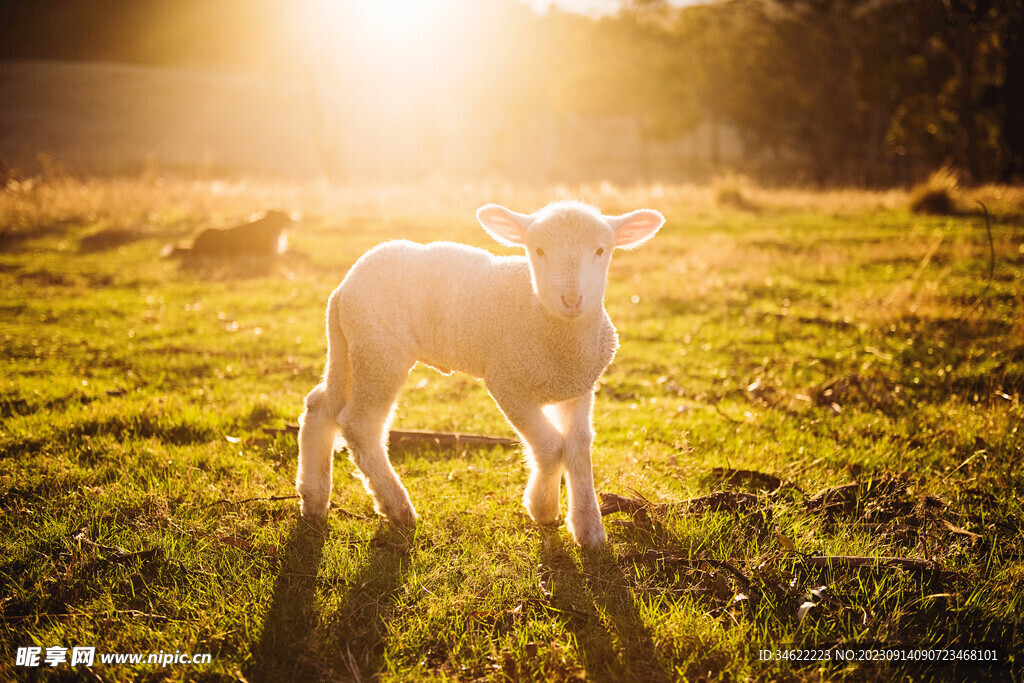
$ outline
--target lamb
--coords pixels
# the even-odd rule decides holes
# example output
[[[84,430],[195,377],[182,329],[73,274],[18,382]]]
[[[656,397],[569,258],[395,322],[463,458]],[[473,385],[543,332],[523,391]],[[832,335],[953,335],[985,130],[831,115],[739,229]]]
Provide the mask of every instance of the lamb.
[[[619,340],[603,304],[612,249],[635,247],[652,237],[666,220],[659,212],[645,208],[617,216],[606,216],[587,204],[571,201],[554,203],[528,216],[491,203],[479,209],[476,216],[484,229],[501,245],[525,248],[527,256],[497,257],[482,249],[448,242],[418,244],[402,240],[383,243],[361,256],[329,299],[326,316],[328,351],[323,380],[308,394],[300,421],[297,487],[302,517],[312,521],[326,516],[332,487],[332,450],[339,428],[378,513],[399,525],[416,525],[416,513],[407,492],[387,458],[387,435],[399,390],[417,360],[449,375],[454,369],[482,379],[493,399],[523,441],[530,474],[523,501],[532,519],[543,525],[558,519],[561,478],[565,475],[568,498],[567,526],[575,541],[585,547],[599,546],[606,538],[594,488],[590,452],[594,435],[592,414],[595,384],[614,356]]]
[[[210,228],[204,230],[194,237],[191,243],[170,244],[161,249],[161,255],[165,257],[179,256],[186,260],[194,261],[205,258],[234,258],[243,257],[274,258],[285,252],[287,245],[287,230],[294,227],[297,223],[294,216],[278,210],[271,210],[254,215],[250,222],[222,229]]]

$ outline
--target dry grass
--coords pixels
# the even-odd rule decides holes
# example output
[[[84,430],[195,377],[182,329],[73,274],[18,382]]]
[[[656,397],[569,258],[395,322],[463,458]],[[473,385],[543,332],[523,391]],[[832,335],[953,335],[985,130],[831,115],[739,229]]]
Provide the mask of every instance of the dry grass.
[[[958,213],[959,201],[959,177],[957,172],[949,166],[944,166],[931,174],[925,182],[914,187],[911,192],[909,205],[912,212],[920,214],[937,215],[950,215]]]
[[[523,210],[541,206],[555,199],[576,198],[595,204],[607,212],[625,211],[641,206],[675,206],[689,214],[707,215],[714,212],[739,210],[810,211],[846,215],[879,209],[897,209],[907,203],[907,193],[900,190],[877,191],[851,188],[820,191],[810,188],[761,188],[748,179],[730,176],[708,185],[659,183],[621,185],[608,182],[571,185],[526,186],[497,180],[462,181],[437,177],[414,183],[387,185],[334,185],[324,182],[303,183],[251,180],[186,179],[149,172],[140,177],[80,180],[53,167],[40,177],[10,179],[0,197],[0,224],[6,230],[41,226],[60,221],[95,222],[102,219],[113,225],[125,225],[159,215],[187,213],[229,219],[273,206],[315,214],[355,214],[380,217],[418,215],[434,216],[471,215],[482,202],[498,202]],[[986,201],[992,211],[1020,210],[1024,205],[1024,189],[989,185],[968,195]]]

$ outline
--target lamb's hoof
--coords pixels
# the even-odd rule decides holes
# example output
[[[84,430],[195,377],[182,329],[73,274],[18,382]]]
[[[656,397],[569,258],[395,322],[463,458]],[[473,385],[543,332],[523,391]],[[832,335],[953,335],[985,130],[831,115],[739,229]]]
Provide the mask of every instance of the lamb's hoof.
[[[300,513],[303,519],[310,523],[321,522],[326,518],[330,500],[313,502],[311,499],[301,498],[300,503]]]
[[[598,548],[606,542],[606,533],[601,521],[589,521],[579,524],[569,524],[569,530],[577,544],[584,548],[593,550]]]
[[[560,527],[561,521],[558,515],[558,511],[557,509],[552,512],[545,511],[545,514],[540,514],[527,510],[531,518],[538,525],[542,527]]]
[[[542,526],[547,526],[556,525],[559,520],[559,507],[557,499],[552,502],[543,503],[531,502],[528,496],[524,497],[523,504],[532,520]]]
[[[407,503],[406,505],[401,505],[386,509],[382,508],[377,511],[386,517],[393,524],[400,527],[411,528],[415,527],[417,522],[417,515],[412,505]]]

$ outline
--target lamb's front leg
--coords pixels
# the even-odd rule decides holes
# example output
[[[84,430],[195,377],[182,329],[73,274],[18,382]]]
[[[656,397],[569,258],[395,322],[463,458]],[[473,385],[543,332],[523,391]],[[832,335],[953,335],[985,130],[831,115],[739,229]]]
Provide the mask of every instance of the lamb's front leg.
[[[491,381],[487,383],[491,394],[509,421],[525,442],[527,461],[530,468],[530,477],[522,501],[530,515],[537,523],[548,524],[557,520],[559,513],[559,498],[563,461],[563,437],[542,410],[542,406],[525,399],[512,388]]]
[[[578,544],[587,547],[595,547],[607,540],[594,486],[591,459],[591,448],[594,436],[592,421],[593,392],[582,397],[556,405],[559,426],[564,436],[563,462],[565,467],[568,498],[568,529]]]

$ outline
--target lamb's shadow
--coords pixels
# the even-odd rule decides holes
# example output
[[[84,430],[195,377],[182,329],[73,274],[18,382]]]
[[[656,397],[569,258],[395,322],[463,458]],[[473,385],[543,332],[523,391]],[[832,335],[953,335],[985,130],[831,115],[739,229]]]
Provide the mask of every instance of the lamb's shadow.
[[[382,667],[387,632],[386,625],[391,622],[395,606],[395,596],[409,567],[409,557],[412,551],[414,530],[400,528],[383,521],[371,542],[370,554],[364,566],[349,583],[351,587],[325,626],[338,646],[331,667],[335,674],[343,672],[343,677],[358,680],[375,680]]]
[[[541,550],[542,572],[552,585],[551,605],[565,614],[584,662],[587,680],[610,681],[667,681],[673,679],[662,666],[662,657],[655,646],[651,633],[641,618],[627,579],[617,562],[614,552],[606,545],[595,551],[579,550],[582,567],[577,565],[574,552],[555,530],[543,529]]]
[[[251,680],[288,680],[312,679],[315,673],[309,660],[303,656],[304,646],[316,629],[318,618],[315,610],[317,575],[328,533],[327,524],[309,524],[299,518],[292,530],[283,553],[279,572],[275,582],[271,603],[264,618],[264,625],[260,641],[252,648],[253,659],[245,674]]]
[[[379,670],[382,659],[386,621],[392,608],[391,598],[401,583],[411,545],[408,533],[383,523],[371,543],[369,558],[356,575],[344,582],[349,587],[337,608],[329,607],[330,617],[318,613],[318,603],[331,601],[318,598],[318,575],[329,531],[326,524],[309,524],[299,518],[288,539],[259,642],[252,647],[252,661],[243,671],[250,681],[293,681],[343,677],[357,680],[374,674]],[[322,587],[324,591],[336,590],[333,584]]]

